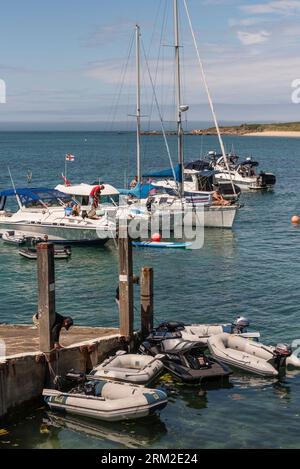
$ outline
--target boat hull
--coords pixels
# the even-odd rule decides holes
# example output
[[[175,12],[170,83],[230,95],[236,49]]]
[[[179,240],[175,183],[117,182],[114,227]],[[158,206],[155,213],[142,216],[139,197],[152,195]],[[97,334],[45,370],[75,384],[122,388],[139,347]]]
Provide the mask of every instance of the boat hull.
[[[95,244],[104,245],[111,237],[109,232],[100,234],[105,237],[99,237],[97,230],[80,227],[74,227],[41,223],[36,223],[14,222],[9,220],[5,221],[0,220],[0,233],[2,234],[7,231],[14,230],[16,233],[21,232],[29,236],[48,236],[49,240],[56,243],[81,244]]]
[[[242,191],[264,191],[273,190],[274,188],[274,184],[259,184],[257,181],[257,177],[244,177],[244,178],[233,175],[232,176],[232,182],[239,187]],[[228,175],[223,173],[221,173],[216,175],[216,179],[221,182],[228,183],[230,183],[231,181]]]
[[[141,386],[135,386],[124,383],[119,383],[99,381],[99,386],[102,388],[100,396],[72,393],[66,393],[59,391],[48,389],[43,390],[44,399],[51,410],[69,413],[75,415],[88,417],[99,420],[109,421],[109,422],[141,418],[146,417],[162,409],[167,405],[168,399],[165,393],[160,390],[145,388]]]

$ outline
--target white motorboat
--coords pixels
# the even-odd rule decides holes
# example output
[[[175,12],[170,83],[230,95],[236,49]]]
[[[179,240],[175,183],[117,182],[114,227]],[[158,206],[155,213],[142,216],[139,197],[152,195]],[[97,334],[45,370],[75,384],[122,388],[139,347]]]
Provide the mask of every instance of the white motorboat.
[[[167,404],[168,400],[167,396],[163,391],[156,389],[152,389],[127,383],[119,383],[110,381],[98,380],[93,380],[77,387],[68,392],[64,392],[50,389],[44,389],[43,394],[45,401],[50,408],[55,411],[63,411],[67,413],[108,421],[116,421],[141,418],[149,415],[164,408]]]
[[[7,243],[17,245],[19,246],[25,244],[27,239],[25,233],[12,231],[5,231],[2,235],[2,240]]]
[[[248,156],[245,161],[239,162],[239,157],[234,154],[227,154],[228,169],[225,163],[223,155],[217,155],[216,152],[209,152],[208,156],[211,161],[212,166],[216,171],[216,178],[218,181],[227,183],[231,180],[243,191],[261,191],[273,189],[276,182],[276,178],[274,174],[270,173],[262,172],[257,173],[256,168],[258,167],[259,163]]]
[[[77,215],[72,214],[67,206],[72,199],[67,195],[53,189],[41,188],[34,189],[28,188],[23,189],[13,189],[0,192],[0,233],[13,230],[16,234],[25,232],[27,236],[36,236],[47,237],[48,240],[57,243],[93,243],[104,244],[111,238],[115,236],[116,227],[114,222],[106,216],[101,216],[96,219],[90,219],[86,217],[84,211]],[[8,197],[16,197],[19,208],[16,212],[11,212],[5,209]]]
[[[116,355],[108,358],[101,364],[95,367],[91,372],[87,378],[96,379],[102,378],[128,382],[139,384],[148,385],[149,383],[154,381],[163,370],[163,365],[158,358],[135,354],[128,354],[120,350]]]
[[[291,348],[285,344],[279,344],[275,347],[271,346],[267,346],[261,343],[248,340],[239,336],[226,333],[213,335],[208,339],[207,343],[212,356],[222,362],[239,369],[263,376],[277,376],[280,369],[290,366],[300,368],[300,361],[292,352]]]

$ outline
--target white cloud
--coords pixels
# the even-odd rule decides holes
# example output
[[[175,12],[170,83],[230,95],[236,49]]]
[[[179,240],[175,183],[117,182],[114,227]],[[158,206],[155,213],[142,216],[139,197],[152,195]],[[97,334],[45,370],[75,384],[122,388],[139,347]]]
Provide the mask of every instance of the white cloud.
[[[269,2],[254,4],[244,5],[240,7],[242,10],[250,14],[269,14],[276,13],[274,14],[292,15],[298,12],[300,13],[300,0],[274,0]]]
[[[266,42],[269,38],[271,34],[268,32],[264,30],[256,32],[238,31],[237,34],[238,38],[243,45],[253,45],[260,44]]]

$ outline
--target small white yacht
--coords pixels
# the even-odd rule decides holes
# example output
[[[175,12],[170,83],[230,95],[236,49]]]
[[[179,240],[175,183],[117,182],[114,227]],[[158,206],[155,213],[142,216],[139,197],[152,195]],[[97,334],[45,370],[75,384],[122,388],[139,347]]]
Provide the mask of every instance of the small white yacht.
[[[116,228],[114,222],[109,220],[107,216],[100,216],[95,219],[89,219],[83,210],[77,215],[73,215],[68,205],[73,200],[70,196],[53,189],[43,188],[22,188],[20,189],[11,189],[0,192],[0,235],[8,231],[21,232],[27,236],[37,235],[43,237],[47,236],[49,240],[57,243],[61,242],[76,243],[90,243],[105,244],[109,239],[114,237]],[[7,198],[13,197],[17,200],[18,207],[17,211],[10,211],[6,209]]]
[[[273,189],[276,182],[276,178],[274,174],[261,171],[262,172],[257,172],[258,162],[253,160],[251,157],[247,157],[244,161],[239,162],[239,158],[237,155],[230,153],[227,156],[227,166],[223,156],[211,150],[208,155],[212,168],[217,171],[216,176],[216,180],[223,182],[230,182],[230,177],[233,182],[236,185],[243,191],[256,191],[269,190]]]

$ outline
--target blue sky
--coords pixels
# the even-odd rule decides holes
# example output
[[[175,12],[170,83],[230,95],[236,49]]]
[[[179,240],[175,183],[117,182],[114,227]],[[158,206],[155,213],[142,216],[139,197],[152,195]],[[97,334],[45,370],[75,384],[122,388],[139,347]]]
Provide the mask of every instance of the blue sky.
[[[118,108],[114,111],[134,24],[140,24],[144,44],[152,74],[157,77],[157,93],[165,119],[170,121],[174,116],[173,101],[174,70],[172,49],[164,45],[172,45],[172,0],[72,0],[44,2],[36,0],[11,0],[1,5],[0,52],[0,79],[5,80],[7,87],[7,104],[0,104],[0,128],[18,122],[28,126],[57,123],[62,126],[71,121],[74,125],[127,120],[127,114],[134,112],[134,57],[129,60],[127,73]],[[292,81],[300,76],[300,0],[188,0],[189,7],[217,112],[221,120],[235,121],[256,120],[300,120],[300,105],[291,104]],[[183,94],[185,102],[190,105],[189,120],[209,121],[210,117],[190,34],[182,6],[183,0],[178,0],[181,7],[181,29],[183,72]],[[152,100],[149,80],[143,63],[143,107],[149,113]],[[158,49],[162,60],[157,65]]]

